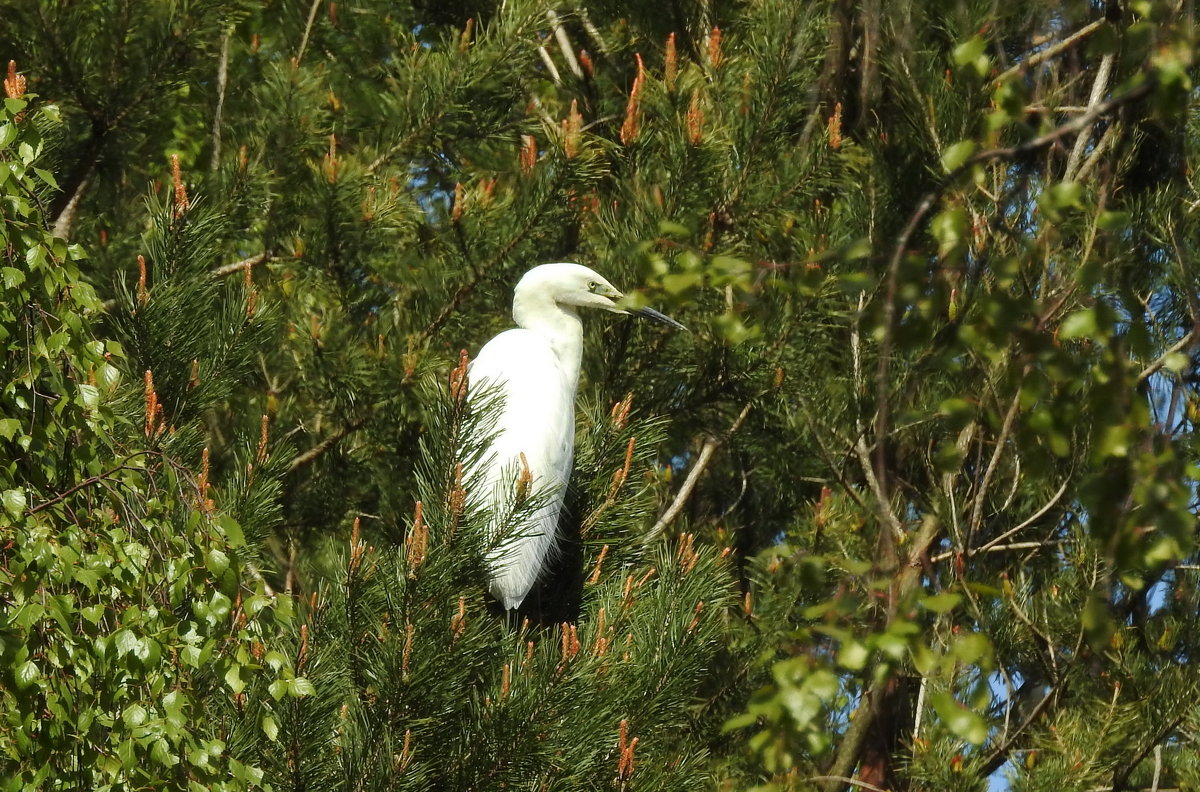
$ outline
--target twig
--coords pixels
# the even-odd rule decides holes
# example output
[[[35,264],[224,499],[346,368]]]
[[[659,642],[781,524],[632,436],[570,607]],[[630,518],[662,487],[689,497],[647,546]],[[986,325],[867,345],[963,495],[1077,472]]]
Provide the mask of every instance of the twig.
[[[643,546],[648,546],[661,535],[677,517],[690,497],[700,477],[706,469],[717,449],[734,434],[738,431],[751,410],[753,402],[747,402],[735,420],[721,438],[707,437],[697,458],[675,498],[667,509],[643,539]]]
[[[1007,739],[992,751],[983,762],[983,775],[989,775],[1003,764],[1009,751],[1019,737],[1042,713],[1056,695],[1059,685],[1057,681],[1044,696],[1032,709],[1028,715]]]
[[[560,21],[556,12],[552,9],[547,9],[547,16],[553,28],[553,33],[559,45],[561,51],[571,71],[577,79],[584,79],[584,73],[579,64],[566,31]]]
[[[1044,506],[1020,524],[990,541],[977,549],[969,551],[968,556],[976,553],[987,552],[994,546],[1016,534],[1033,524],[1047,513],[1057,502],[1065,492],[1070,482],[1068,477],[1059,489]]]
[[[866,294],[860,291],[857,310],[851,329],[851,345],[854,379],[856,439],[853,447],[858,458],[869,487],[877,502],[878,510],[887,526],[891,529],[897,540],[903,540],[903,530],[898,519],[892,511],[888,498],[871,463],[869,450],[865,440],[865,432],[862,424],[859,397],[863,390],[863,385],[861,365],[859,321],[862,315]]]
[[[64,500],[76,492],[94,484],[104,481],[116,473],[126,470],[130,470],[145,473],[145,469],[127,464],[135,458],[156,453],[149,450],[137,452],[126,458],[122,464],[114,467],[100,474],[92,476],[51,499],[35,506],[26,509],[26,514],[32,515],[44,510]]]
[[[321,0],[313,0],[308,16],[303,36],[295,60],[295,64],[299,65],[305,52]]]
[[[985,553],[1033,549],[1061,544],[1061,541],[1039,541],[1032,540],[1001,545],[991,545],[970,551],[965,555],[969,557]],[[930,561],[934,563],[941,562],[955,555],[957,551],[945,551],[930,557]]]
[[[922,718],[928,680],[928,674],[922,674],[915,706],[913,733],[913,741],[919,739]]]
[[[831,781],[858,787],[869,790],[872,792],[890,792],[882,788],[863,781],[843,776],[823,775],[808,777],[807,781]]]
[[[548,52],[544,46],[538,45],[537,50],[538,54],[546,67],[551,79],[555,86],[561,87],[562,83],[561,77],[555,65]]]
[[[862,509],[867,508],[849,482],[842,473],[839,465],[835,463],[833,455],[825,444],[815,419],[803,398],[798,396],[797,405],[805,421],[806,425],[813,437],[824,462],[833,472],[844,491],[855,502],[856,506]],[[835,432],[838,437],[848,448],[852,448],[853,444],[849,439]],[[815,483],[826,484],[826,479],[811,479]]]
[[[1105,152],[1116,136],[1116,132],[1120,123],[1114,122],[1109,124],[1094,147],[1092,152],[1080,168],[1076,176],[1076,181],[1083,181],[1096,166]]]
[[[212,149],[210,161],[210,171],[214,172],[219,168],[221,144],[221,128],[227,81],[229,51],[232,32],[232,27],[226,29],[222,38],[217,77],[217,104],[215,110],[212,131]]]
[[[1098,105],[1107,90],[1115,55],[1108,53],[1102,59],[1092,89],[1088,103],[1089,110]],[[1091,131],[1090,127],[1080,132],[1076,140],[1064,171],[1064,181],[1073,181],[1080,164],[1089,139]]]
[[[248,257],[239,261],[233,262],[219,266],[209,272],[215,277],[222,277],[243,271],[247,266],[251,267],[272,260],[274,257],[270,250]]]
[[[1137,384],[1140,385],[1151,376],[1161,369],[1172,355],[1178,353],[1192,345],[1196,338],[1196,329],[1193,328],[1140,373],[1137,379]]]
[[[997,468],[1003,455],[1008,438],[1019,409],[1020,397],[1020,382],[1016,393],[1013,397],[1010,407],[1007,412],[999,434],[996,439],[996,445],[990,460],[979,489],[973,500],[971,517],[968,526],[968,540],[977,531],[982,521],[984,501]],[[1027,367],[1022,376],[1028,371]]]
[[[287,473],[293,473],[313,462],[336,445],[341,440],[366,424],[368,417],[362,416],[345,425],[308,450],[296,456],[288,465]]]
[[[1061,41],[1032,55],[1003,72],[993,80],[992,85],[996,87],[1012,76],[1039,64],[1059,54],[1093,33],[1107,23],[1107,19],[1099,19],[1087,25]]]

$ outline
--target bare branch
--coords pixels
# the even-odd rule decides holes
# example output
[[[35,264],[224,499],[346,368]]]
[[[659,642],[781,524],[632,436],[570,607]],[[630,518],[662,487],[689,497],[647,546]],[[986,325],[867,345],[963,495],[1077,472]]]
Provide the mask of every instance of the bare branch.
[[[1052,540],[1040,541],[1032,540],[1001,545],[990,545],[971,551],[966,555],[971,556],[987,553],[1034,549],[1061,545],[1061,540]],[[934,563],[941,562],[955,555],[957,551],[947,551],[931,556],[930,561]]]
[[[1092,89],[1088,103],[1088,111],[1100,103],[1107,89],[1114,61],[1114,55],[1110,53],[1102,58]],[[1076,140],[1064,171],[1064,181],[1073,181],[1077,171],[1081,163],[1084,152],[1090,139],[1091,131],[1090,127],[1080,132]]]
[[[869,790],[872,792],[889,792],[883,788],[855,779],[842,776],[820,775],[810,777],[806,780],[811,781],[831,781],[858,787]]]
[[[1007,412],[999,434],[996,439],[996,444],[978,491],[973,500],[971,517],[968,526],[968,539],[975,534],[982,522],[984,501],[994,476],[1004,452],[1005,446],[1019,410],[1020,396],[1020,382],[1016,393],[1013,397],[1011,404]]]
[[[1104,19],[1099,19],[1087,25],[1059,42],[1031,55],[999,75],[993,80],[992,85],[997,86],[1013,76],[1054,57],[1073,46],[1102,27],[1108,22]]]
[[[568,66],[577,79],[584,79],[584,74],[574,52],[572,44],[554,9],[547,9],[547,16],[553,28],[553,32]]]
[[[233,31],[231,27],[226,29],[222,37],[218,66],[217,81],[217,104],[215,110],[212,131],[212,149],[210,161],[210,171],[214,172],[218,169],[220,161],[221,139],[221,126],[226,92],[230,43]]]
[[[662,535],[683,509],[691,495],[699,479],[707,467],[718,448],[739,430],[752,408],[752,402],[747,402],[735,420],[721,438],[707,437],[698,456],[676,496],[668,508],[650,530],[643,539],[643,546],[647,546]]]
[[[1046,504],[1031,516],[1013,528],[985,544],[977,549],[969,551],[968,556],[976,553],[987,552],[994,546],[1008,539],[1036,522],[1052,509],[1065,492],[1070,482],[1069,477]]]
[[[314,0],[310,8],[303,35],[295,60],[295,64],[299,65],[304,55],[314,23],[316,15],[322,0]]]
[[[538,54],[543,62],[555,86],[561,86],[562,82],[561,77],[555,64],[544,46],[538,45],[537,50]]]
[[[1164,366],[1170,357],[1189,348],[1195,342],[1197,334],[1195,328],[1193,328],[1140,373],[1137,379],[1137,384],[1140,385]]]
[[[308,450],[298,455],[290,462],[287,471],[290,474],[310,464],[337,445],[340,441],[366,424],[369,416],[363,416],[348,423]]]
[[[269,261],[274,258],[273,254],[269,251],[263,252],[238,261],[222,265],[212,270],[210,274],[216,277],[224,277],[242,271],[248,266],[252,267]]]

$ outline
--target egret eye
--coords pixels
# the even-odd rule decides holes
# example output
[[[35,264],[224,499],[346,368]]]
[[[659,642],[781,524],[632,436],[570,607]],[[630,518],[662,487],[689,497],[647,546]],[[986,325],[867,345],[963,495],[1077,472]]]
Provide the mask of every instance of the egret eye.
[[[590,293],[596,293],[600,290],[600,286],[599,282],[593,281],[588,282],[588,289]]]

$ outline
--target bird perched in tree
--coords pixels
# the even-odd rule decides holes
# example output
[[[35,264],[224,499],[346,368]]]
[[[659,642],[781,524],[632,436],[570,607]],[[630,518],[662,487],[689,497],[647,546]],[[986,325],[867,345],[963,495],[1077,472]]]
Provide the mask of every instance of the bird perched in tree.
[[[525,274],[514,289],[513,316],[518,328],[504,331],[489,341],[469,365],[472,395],[495,393],[500,401],[492,439],[467,477],[492,513],[489,540],[498,536],[504,505],[512,502],[514,490],[538,494],[538,498],[509,538],[489,552],[490,592],[510,611],[519,607],[537,580],[556,541],[558,522],[573,462],[575,401],[581,363],[583,337],[578,308],[597,308],[615,313],[638,315],[684,330],[680,323],[650,308],[630,309],[616,304],[624,295],[597,272],[573,262],[539,265]]]

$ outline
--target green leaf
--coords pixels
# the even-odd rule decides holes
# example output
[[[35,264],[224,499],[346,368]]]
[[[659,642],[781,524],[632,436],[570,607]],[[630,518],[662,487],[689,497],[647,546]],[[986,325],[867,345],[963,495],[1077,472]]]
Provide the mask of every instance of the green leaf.
[[[14,673],[15,683],[18,688],[23,690],[32,686],[41,675],[40,670],[32,660],[28,660],[16,667]]]
[[[315,689],[311,682],[306,679],[301,677],[297,677],[289,682],[289,693],[295,697],[301,697],[315,694]]]
[[[224,680],[234,694],[239,694],[245,689],[245,683],[240,676],[240,671],[241,667],[235,663],[231,665],[224,676]]]
[[[952,52],[952,58],[955,65],[960,67],[973,62],[983,54],[986,44],[985,40],[979,36],[975,36],[957,45]]]
[[[966,211],[960,207],[953,207],[940,213],[933,218],[930,225],[930,230],[939,245],[939,255],[945,256],[959,249],[963,244],[968,226]]]
[[[118,656],[122,656],[135,653],[141,649],[141,642],[140,638],[127,628],[123,628],[113,636],[113,640]]]
[[[1082,185],[1076,182],[1061,182],[1053,185],[1044,192],[1040,202],[1043,207],[1053,214],[1060,210],[1071,208],[1079,208],[1081,204]]]
[[[133,728],[140,726],[145,722],[147,715],[146,710],[139,704],[135,703],[126,708],[122,716],[123,721],[128,727]]]
[[[99,391],[97,387],[89,384],[79,384],[80,394],[80,399],[84,408],[90,410],[95,410],[99,405]]]
[[[206,554],[206,566],[214,577],[219,577],[229,568],[230,562],[229,557],[219,549],[213,548]]]
[[[971,140],[962,140],[952,145],[943,152],[941,160],[943,168],[948,173],[953,171],[964,163],[976,151],[976,143]]]
[[[1088,308],[1074,312],[1066,317],[1061,324],[1058,336],[1060,340],[1067,340],[1084,337],[1096,337],[1098,328],[1096,314],[1094,309]]]
[[[0,419],[0,436],[7,440],[11,440],[20,428],[21,424],[15,419],[8,418],[4,419]]]
[[[26,276],[22,270],[12,267],[4,267],[0,269],[0,276],[2,276],[3,282],[6,289],[14,289],[19,287],[25,282]],[[39,248],[33,248],[27,256],[33,253]]]
[[[939,594],[926,597],[920,600],[920,604],[925,608],[936,613],[943,613],[948,612],[956,607],[962,599],[961,595],[947,592],[944,592]]]
[[[265,715],[261,721],[261,727],[264,734],[273,742],[278,742],[278,736],[279,728],[274,718],[270,715]]]
[[[930,697],[931,703],[941,719],[948,729],[957,736],[976,745],[982,744],[987,739],[987,727],[983,719],[976,713],[964,707],[956,701],[952,695],[943,691],[933,693]]]
[[[225,535],[231,547],[235,548],[244,546],[247,543],[242,529],[238,522],[228,515],[224,515],[216,519],[217,525]]]
[[[865,666],[870,654],[869,649],[862,643],[854,640],[850,640],[843,643],[837,657],[838,664],[850,670],[860,670]]]
[[[20,517],[24,512],[26,507],[26,497],[23,491],[14,489],[10,489],[3,492],[0,496],[2,498],[5,510],[14,518]]]

